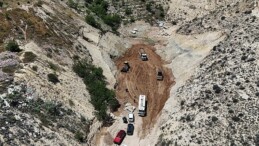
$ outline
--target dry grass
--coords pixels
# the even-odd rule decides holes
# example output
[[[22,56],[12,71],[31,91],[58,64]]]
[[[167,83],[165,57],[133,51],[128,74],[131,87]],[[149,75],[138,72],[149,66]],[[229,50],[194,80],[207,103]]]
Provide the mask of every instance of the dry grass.
[[[33,40],[39,44],[51,44],[62,48],[68,44],[64,39],[60,37],[50,29],[48,29],[52,27],[47,25],[41,18],[34,15],[34,12],[31,8],[28,12],[24,10],[18,8],[11,10],[7,11],[3,9],[1,14],[0,12],[0,52],[4,51],[4,40],[5,40],[10,36],[21,39],[22,35],[25,40],[25,36],[27,40]],[[27,26],[26,35],[22,32],[21,28],[25,29],[26,24]],[[23,24],[21,22],[22,20]]]

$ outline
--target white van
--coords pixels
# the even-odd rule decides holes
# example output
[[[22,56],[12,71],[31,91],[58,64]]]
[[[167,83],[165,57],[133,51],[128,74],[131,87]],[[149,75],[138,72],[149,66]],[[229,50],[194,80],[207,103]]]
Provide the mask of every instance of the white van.
[[[133,113],[129,113],[128,116],[128,121],[130,122],[134,122],[134,114]]]

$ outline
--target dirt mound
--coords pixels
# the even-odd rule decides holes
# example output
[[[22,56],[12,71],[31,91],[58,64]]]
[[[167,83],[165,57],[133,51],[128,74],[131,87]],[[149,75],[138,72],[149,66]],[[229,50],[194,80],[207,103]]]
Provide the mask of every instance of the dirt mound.
[[[143,118],[143,125],[142,125],[144,133],[156,122],[156,118],[162,109],[169,96],[170,89],[174,82],[173,77],[171,70],[163,66],[165,63],[160,56],[155,53],[155,49],[150,46],[142,44],[138,44],[129,49],[123,56],[115,61],[118,70],[121,70],[124,65],[124,62],[127,61],[129,62],[130,68],[129,72],[125,73],[119,71],[116,77],[118,85],[116,89],[116,95],[119,101],[123,104],[127,102],[131,103],[137,107],[138,105],[138,98],[141,93],[147,96],[147,116]],[[139,54],[140,48],[144,49],[148,56],[148,61],[142,61]],[[157,81],[156,77],[157,73],[157,69],[162,69],[164,77],[163,81]]]

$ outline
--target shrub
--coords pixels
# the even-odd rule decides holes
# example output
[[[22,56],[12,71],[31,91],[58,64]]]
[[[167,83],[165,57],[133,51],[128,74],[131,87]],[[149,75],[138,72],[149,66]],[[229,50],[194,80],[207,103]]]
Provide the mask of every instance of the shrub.
[[[75,105],[73,101],[70,99],[69,100],[69,104],[70,106],[74,106]]]
[[[151,3],[147,3],[146,5],[146,9],[148,12],[152,12],[151,5],[152,7]]]
[[[27,63],[35,61],[35,60],[37,56],[32,52],[25,52],[23,60],[24,63]]]
[[[90,25],[96,28],[100,29],[102,27],[100,25],[95,19],[92,15],[87,15],[85,19],[86,22]]]
[[[127,15],[131,15],[132,14],[132,10],[130,8],[126,8],[125,13]]]
[[[39,1],[35,3],[36,6],[41,7],[42,7],[43,3],[43,1],[41,0],[37,0]]]
[[[11,52],[19,52],[22,50],[18,47],[20,46],[14,41],[9,41],[7,45],[6,46],[6,50],[10,51]]]
[[[8,67],[3,67],[2,70],[4,73],[12,74],[16,71],[17,67],[13,66],[6,66]]]
[[[78,4],[72,0],[68,0],[67,5],[68,3],[68,6],[74,9],[77,9]]]
[[[47,75],[48,77],[48,81],[49,81],[55,84],[59,82],[60,82],[56,74],[51,73]]]
[[[105,23],[110,26],[111,26],[113,30],[117,30],[119,28],[121,21],[121,19],[119,15],[115,14],[114,15],[108,14],[110,15],[107,15],[103,18]]]
[[[82,132],[78,131],[75,133],[75,139],[76,139],[80,142],[84,142],[84,136]]]
[[[38,68],[37,66],[33,66],[32,69],[33,71],[37,72]]]
[[[51,69],[55,71],[57,71],[59,69],[57,65],[51,62],[48,62],[48,64],[50,68]]]

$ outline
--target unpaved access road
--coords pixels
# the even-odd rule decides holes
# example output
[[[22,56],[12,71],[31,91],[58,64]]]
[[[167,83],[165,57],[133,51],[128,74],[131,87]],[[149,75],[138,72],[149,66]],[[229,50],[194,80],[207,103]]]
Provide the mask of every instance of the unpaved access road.
[[[137,114],[138,101],[139,95],[142,94],[146,95],[147,99],[147,116],[142,118],[142,127],[143,129],[139,131],[139,136],[143,138],[156,121],[156,119],[163,108],[169,96],[171,86],[174,84],[173,77],[171,70],[165,67],[164,66],[165,62],[161,58],[160,56],[155,53],[155,49],[151,46],[143,44],[137,44],[132,46],[122,57],[118,58],[115,62],[118,69],[118,73],[116,76],[118,85],[116,88],[116,95],[118,99],[122,105],[122,109],[124,108],[123,105],[128,102],[129,102],[136,107],[136,112]],[[142,61],[140,58],[140,48],[143,48],[148,56],[148,61]],[[157,69],[163,69],[164,81],[157,81],[156,77],[157,75]],[[123,66],[125,61],[128,61],[131,68],[127,73],[120,72]]]

